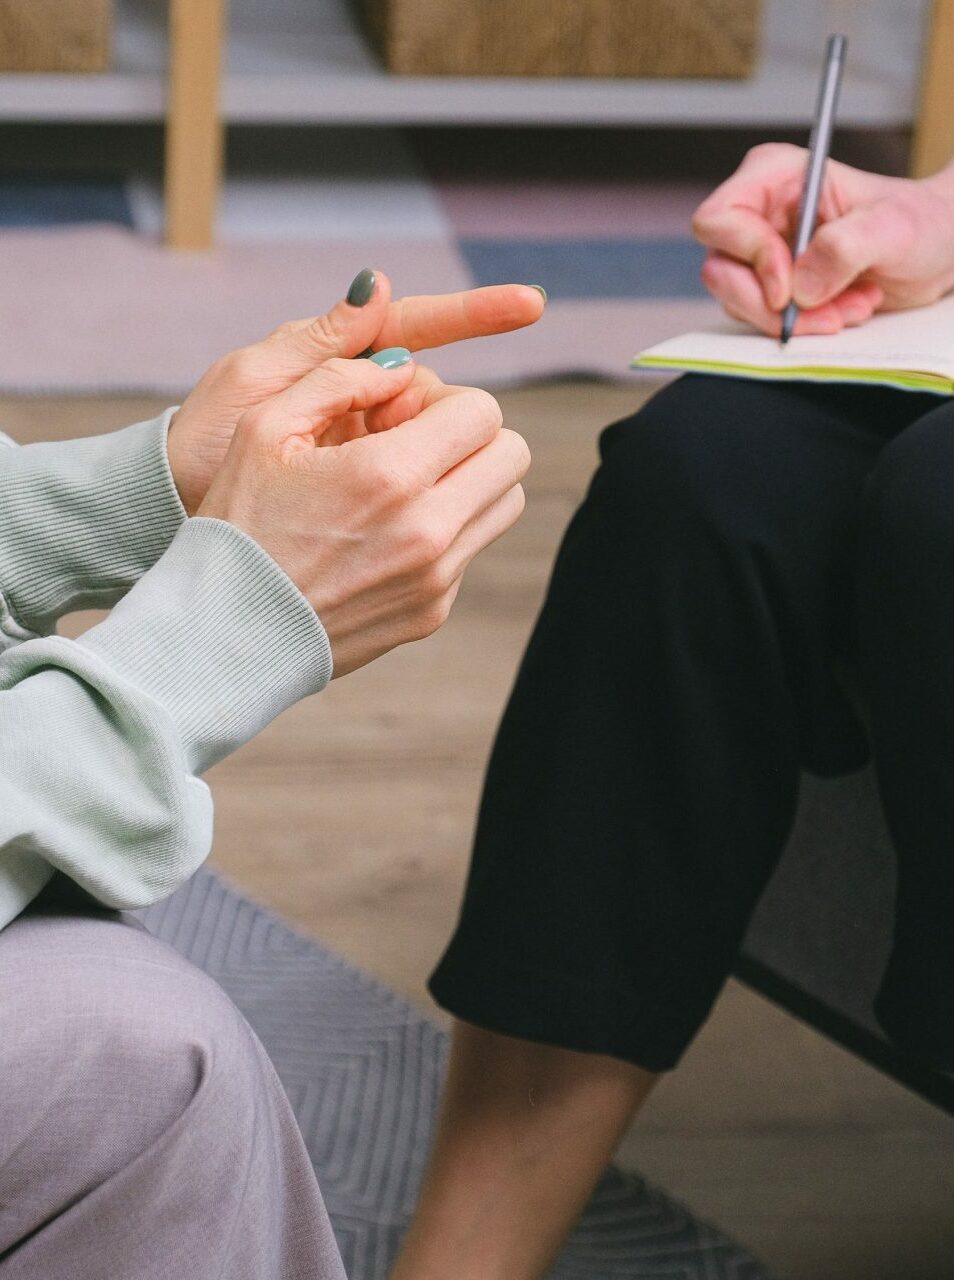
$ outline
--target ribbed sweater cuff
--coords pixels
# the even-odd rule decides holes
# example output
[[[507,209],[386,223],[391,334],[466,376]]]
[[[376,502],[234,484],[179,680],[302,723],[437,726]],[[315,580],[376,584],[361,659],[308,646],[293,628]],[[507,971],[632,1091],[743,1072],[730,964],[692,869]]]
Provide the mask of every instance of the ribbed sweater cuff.
[[[332,655],[327,635],[311,606],[281,569],[257,543],[231,524],[208,518],[188,519],[159,561],[105,619],[77,642],[102,657],[118,674],[162,703],[178,728],[192,772],[200,773],[253,737],[278,714],[302,698],[323,688],[332,676]]]
[[[0,590],[20,625],[34,632],[49,633],[61,615],[74,609],[111,606],[161,556],[186,517],[167,463],[166,442],[169,423],[175,409],[168,409],[160,418],[105,435],[61,442],[35,444],[0,451]]]

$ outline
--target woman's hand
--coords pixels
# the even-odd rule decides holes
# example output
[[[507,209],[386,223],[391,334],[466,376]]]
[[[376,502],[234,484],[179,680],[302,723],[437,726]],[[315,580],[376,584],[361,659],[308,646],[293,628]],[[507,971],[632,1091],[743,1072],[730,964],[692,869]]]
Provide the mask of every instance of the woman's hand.
[[[314,607],[330,639],[336,676],[348,673],[397,645],[426,636],[444,623],[466,568],[477,553],[507,530],[521,514],[525,501],[520,483],[529,465],[529,450],[520,436],[502,429],[500,410],[492,396],[475,388],[445,387],[434,374],[408,363],[385,370],[370,360],[331,359],[241,416],[225,457],[197,514],[231,522],[254,538],[286,572]],[[355,415],[367,415],[373,430],[325,448],[321,443]]]
[[[346,298],[325,315],[283,325],[263,341],[226,355],[208,370],[176,414],[169,433],[169,464],[182,501],[190,515],[197,511],[226,454],[238,420],[245,412],[285,390],[328,359],[354,357],[369,349],[403,347],[416,351],[470,338],[510,331],[534,323],[543,312],[544,298],[536,288],[520,285],[493,286],[454,294],[413,297],[392,301],[389,279],[381,272],[363,271],[355,279]],[[365,433],[361,410],[338,418],[321,443],[336,443]]]
[[[777,337],[780,332],[781,313],[791,299],[800,307],[795,334],[831,334],[866,321],[875,311],[908,308],[932,303],[954,286],[954,167],[922,181],[878,176],[830,160],[827,166],[817,229],[805,254],[793,265],[790,244],[794,241],[807,157],[805,150],[785,144],[766,144],[750,150],[737,171],[698,207],[692,223],[696,238],[710,250],[702,270],[703,282],[731,315]]]

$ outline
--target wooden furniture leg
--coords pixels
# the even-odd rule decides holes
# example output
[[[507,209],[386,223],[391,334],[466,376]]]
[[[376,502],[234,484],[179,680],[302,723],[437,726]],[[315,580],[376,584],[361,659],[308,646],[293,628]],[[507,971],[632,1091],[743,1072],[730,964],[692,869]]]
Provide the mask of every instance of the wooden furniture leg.
[[[220,105],[220,77],[226,29],[227,0],[170,0],[168,108],[167,112],[165,174],[166,240],[170,247],[181,249],[208,249],[214,242],[216,209],[222,178],[224,151],[224,134]]]
[[[920,105],[913,143],[911,173],[913,177],[925,177],[942,168],[954,155],[954,0],[934,0],[933,11],[927,34],[922,62],[922,79]]]

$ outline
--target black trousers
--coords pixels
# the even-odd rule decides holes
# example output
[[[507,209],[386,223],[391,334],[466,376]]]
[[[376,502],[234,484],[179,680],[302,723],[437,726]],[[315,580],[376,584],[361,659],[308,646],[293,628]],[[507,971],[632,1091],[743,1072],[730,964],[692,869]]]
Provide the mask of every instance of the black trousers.
[[[505,1034],[621,1057],[654,1071],[673,1067],[705,1018],[730,971],[754,907],[784,848],[793,821],[802,767],[827,776],[858,768],[873,753],[899,866],[895,945],[876,1010],[887,1033],[924,1059],[954,1070],[954,401],[889,389],[769,383],[691,376],[669,385],[633,417],[609,428],[601,437],[601,466],[564,539],[546,599],[500,727],[486,779],[469,880],[458,928],[430,984],[436,1000],[458,1017]],[[839,668],[856,667],[871,711],[865,730],[841,688]]]

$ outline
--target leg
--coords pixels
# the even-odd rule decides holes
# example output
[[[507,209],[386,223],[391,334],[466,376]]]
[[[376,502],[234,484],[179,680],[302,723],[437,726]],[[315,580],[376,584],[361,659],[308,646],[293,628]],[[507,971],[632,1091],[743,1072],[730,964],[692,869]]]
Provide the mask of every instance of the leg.
[[[898,886],[895,945],[876,1009],[884,1028],[903,1046],[945,1070],[954,1070],[954,667],[954,647],[954,404],[943,402],[885,450],[867,490],[860,543],[859,606],[862,669],[871,701],[872,737],[887,820],[898,855]]]
[[[603,464],[563,543],[547,599],[521,669],[491,758],[461,922],[431,985],[437,999],[460,1019],[498,1034],[495,1042],[459,1025],[447,1104],[422,1205],[429,1232],[414,1228],[394,1276],[529,1279],[558,1246],[632,1112],[651,1087],[652,1073],[672,1067],[705,1017],[729,970],[750,912],[785,842],[803,759],[831,772],[861,761],[866,744],[832,678],[847,516],[882,444],[923,408],[924,398],[889,392],[802,388],[689,377],[669,387],[632,420],[611,428],[602,441]],[[485,1136],[506,1129],[528,1077],[561,1098],[558,1108],[524,1108],[519,1150]],[[522,1159],[532,1166],[558,1141],[562,1156],[562,1186],[512,1175]],[[491,1259],[487,1255],[487,1236],[503,1241]],[[536,1244],[518,1240],[532,1221]],[[480,1095],[460,1082],[482,1080]]]
[[[657,1077],[622,1060],[535,1044],[457,1022],[437,1136],[426,1183],[392,1280],[443,1280],[447,1277],[536,1277],[548,1272],[570,1223],[578,1216],[634,1113]],[[449,1259],[460,1260],[449,1270]]]
[[[0,936],[0,1271],[6,1280],[84,1280],[108,1276],[113,1280],[219,1280],[343,1280],[343,1270],[308,1156],[280,1084],[255,1034],[216,984],[146,932],[111,912],[66,910],[48,903],[16,920]]]

